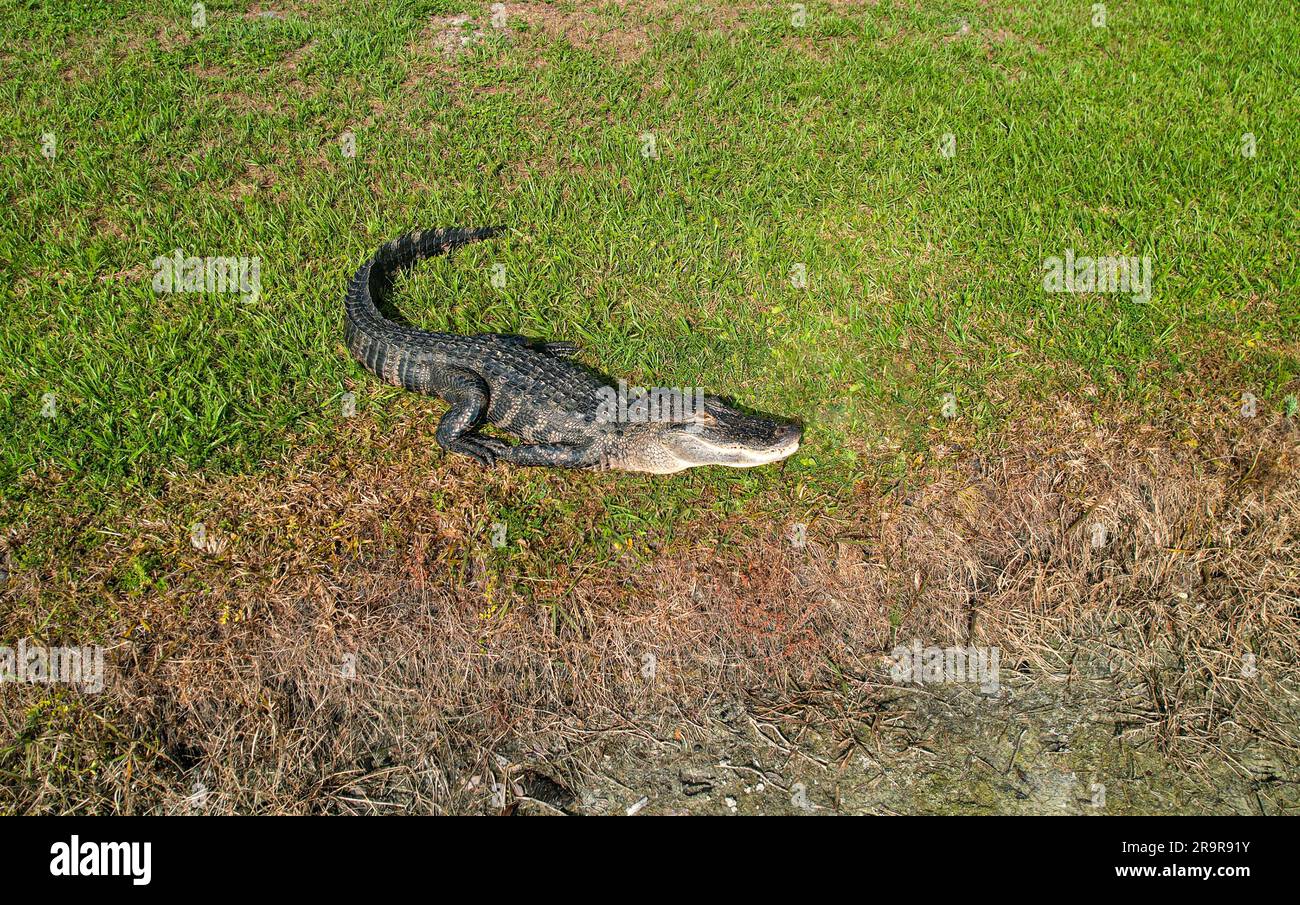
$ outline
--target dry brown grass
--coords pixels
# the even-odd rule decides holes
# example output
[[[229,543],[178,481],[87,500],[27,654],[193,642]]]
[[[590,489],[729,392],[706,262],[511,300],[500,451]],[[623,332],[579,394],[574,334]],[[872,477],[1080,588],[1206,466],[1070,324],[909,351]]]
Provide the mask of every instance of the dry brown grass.
[[[554,808],[621,738],[689,739],[698,736],[707,709],[721,700],[749,700],[774,713],[799,700],[802,721],[823,721],[831,738],[848,739],[863,730],[855,713],[889,682],[883,656],[900,641],[997,645],[1006,668],[1071,680],[1082,643],[1141,693],[1127,702],[1129,729],[1190,765],[1257,743],[1296,752],[1296,601],[1300,594],[1300,483],[1296,482],[1297,433],[1289,426],[1261,426],[1212,455],[1147,437],[1097,431],[1080,415],[1063,409],[1049,434],[1039,424],[1004,437],[1005,454],[965,454],[930,467],[884,496],[869,491],[808,524],[806,547],[790,543],[791,526],[752,516],[695,525],[670,549],[627,548],[612,562],[567,564],[517,545],[509,560],[495,559],[485,539],[493,500],[510,496],[518,473],[483,473],[429,451],[427,422],[410,420],[389,436],[357,418],[329,455],[315,450],[254,478],[179,477],[164,497],[148,501],[81,565],[73,586],[55,572],[13,575],[5,637],[38,637],[63,609],[102,594],[115,614],[109,691],[97,697],[14,686],[4,689],[3,802],[11,810],[360,812],[502,810],[544,785]],[[601,477],[555,474],[554,493],[587,500],[574,516],[554,524],[556,550],[597,528]],[[167,590],[123,595],[116,580],[127,562],[147,551],[170,565]],[[209,549],[196,550],[179,509],[208,526]],[[386,454],[354,464],[348,450],[386,444]]]
[[[727,33],[744,28],[743,15],[770,8],[755,2],[719,4],[673,0],[631,3],[624,0],[596,6],[539,0],[506,3],[507,17],[504,33],[511,42],[537,50],[539,41],[559,41],[623,64],[638,61],[660,35],[688,26],[706,31]],[[492,31],[490,4],[485,4],[480,12],[433,17],[407,51],[413,65],[406,85],[410,88],[428,78],[445,79],[454,71],[454,59]],[[545,64],[539,52],[533,61],[538,65]]]
[[[532,32],[539,32],[552,40],[561,40],[573,46],[605,54],[620,62],[634,61],[643,55],[654,37],[645,14],[654,12],[653,9],[640,8],[636,10],[624,9],[624,20],[615,23],[588,8],[578,7],[569,10],[564,5],[538,2],[512,3],[509,7],[511,20],[523,20]]]

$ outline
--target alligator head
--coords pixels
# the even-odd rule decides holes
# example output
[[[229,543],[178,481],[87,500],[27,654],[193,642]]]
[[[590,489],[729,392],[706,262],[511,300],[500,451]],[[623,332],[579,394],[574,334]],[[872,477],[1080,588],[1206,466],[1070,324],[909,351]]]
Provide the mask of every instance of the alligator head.
[[[660,474],[675,473],[692,467],[714,465],[742,468],[754,467],[787,458],[800,448],[801,428],[796,424],[748,415],[731,407],[717,397],[706,396],[703,403],[685,420],[619,424],[616,437],[606,444],[609,466],[619,470]]]

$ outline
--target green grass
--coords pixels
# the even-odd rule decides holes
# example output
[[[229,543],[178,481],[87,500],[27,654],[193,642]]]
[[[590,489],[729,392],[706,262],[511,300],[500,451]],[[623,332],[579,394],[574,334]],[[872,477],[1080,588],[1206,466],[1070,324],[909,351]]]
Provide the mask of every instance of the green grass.
[[[1228,376],[1205,394],[1253,391],[1266,411],[1281,412],[1297,375],[1298,24],[1269,3],[1210,0],[1110,4],[1108,28],[1092,28],[1086,3],[810,5],[807,27],[793,28],[786,3],[758,5],[721,30],[689,2],[648,14],[611,5],[560,9],[626,31],[648,27],[645,55],[619,59],[512,21],[513,39],[487,28],[488,5],[431,0],[294,3],[280,19],[247,18],[242,3],[210,2],[206,29],[189,29],[189,3],[0,1],[5,77],[0,83],[0,304],[0,493],[19,496],[22,476],[56,472],[76,479],[64,492],[99,507],[126,485],[155,488],[173,466],[243,472],[332,430],[342,394],[355,385],[361,414],[388,417],[398,393],[377,386],[343,352],[341,296],[348,276],[379,243],[415,226],[507,223],[510,237],[424,268],[404,285],[403,313],[428,328],[505,331],[582,341],[589,362],[644,383],[703,386],[808,422],[808,445],[791,467],[804,480],[841,483],[867,473],[871,449],[914,446],[937,421],[947,391],[977,431],[995,427],[1035,400],[1091,384],[1100,396],[1154,420],[1181,418],[1177,397],[1210,356]],[[1071,247],[1081,254],[1150,254],[1155,270],[1153,299],[1044,293],[1041,263]],[[192,255],[259,255],[264,292],[254,304],[228,294],[154,294],[150,261],[179,247]],[[657,487],[612,483],[610,504],[635,526],[641,504],[680,513],[702,485],[744,497],[774,478],[715,470]],[[421,33],[433,18],[463,12],[485,27],[485,39],[451,62]],[[809,288],[796,290],[788,277],[794,263],[807,265]],[[658,159],[641,156],[641,133],[655,132]],[[355,132],[356,158],[340,153],[339,135]],[[495,263],[508,271],[504,291],[488,283]],[[956,157],[938,153],[945,132],[956,135]],[[1257,156],[1240,154],[1244,132],[1257,136]],[[57,156],[41,156],[44,132],[57,137]],[[44,394],[54,393],[56,417],[41,416]],[[962,17],[973,33],[953,38]]]

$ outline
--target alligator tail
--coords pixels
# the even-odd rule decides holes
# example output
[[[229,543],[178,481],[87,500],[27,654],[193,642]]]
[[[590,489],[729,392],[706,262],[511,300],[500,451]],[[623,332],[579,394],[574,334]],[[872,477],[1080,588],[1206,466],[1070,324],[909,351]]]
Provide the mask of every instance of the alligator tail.
[[[491,237],[503,231],[501,227],[418,230],[388,242],[363,264],[349,284],[346,296],[345,340],[350,353],[371,372],[386,382],[419,392],[430,392],[428,352],[433,345],[455,337],[421,330],[388,320],[377,305],[387,294],[397,273],[428,257],[450,252],[466,244]]]

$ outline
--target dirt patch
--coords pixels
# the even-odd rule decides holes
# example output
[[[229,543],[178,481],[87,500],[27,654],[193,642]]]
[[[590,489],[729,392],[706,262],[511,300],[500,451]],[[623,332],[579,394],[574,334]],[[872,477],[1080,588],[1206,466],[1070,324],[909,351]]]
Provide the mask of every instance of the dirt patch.
[[[519,2],[506,4],[504,18],[489,12],[476,16],[438,17],[422,33],[420,44],[439,47],[444,57],[453,58],[489,35],[498,34],[510,42],[523,46],[534,44],[538,35],[549,41],[559,41],[624,64],[638,61],[660,35],[687,27],[725,33],[743,28],[743,15],[765,8],[760,3],[718,4],[670,2],[632,2],[620,1],[602,6],[588,7],[563,3]]]
[[[296,71],[300,64],[310,56],[316,48],[318,43],[314,38],[298,48],[287,53],[282,60],[282,66],[289,71]]]
[[[772,11],[770,6],[758,3],[714,4],[684,2],[619,2],[593,7],[563,3],[521,2],[506,4],[504,18],[492,12],[432,18],[407,52],[413,62],[407,88],[429,78],[442,78],[454,70],[453,62],[477,45],[498,36],[508,43],[535,51],[529,65],[544,66],[540,43],[558,41],[624,65],[638,61],[661,36],[685,29],[714,34],[728,34],[746,29],[745,17]],[[790,37],[787,42],[825,57],[828,44],[840,43],[844,39]],[[830,8],[851,10],[870,4],[852,3],[830,3]]]
[[[229,196],[232,201],[241,201],[256,194],[265,193],[274,188],[277,182],[277,178],[275,173],[256,164],[251,164],[243,172],[230,190]]]
[[[452,86],[460,84],[455,76],[457,58],[468,52],[483,37],[483,30],[467,15],[435,17],[421,30],[417,38],[407,47],[408,73],[403,82],[403,88],[413,89],[431,80]]]
[[[220,81],[229,77],[230,73],[225,67],[195,63],[186,67],[186,72],[194,76],[202,81]]]
[[[1264,425],[1214,456],[1094,428],[1083,413],[1062,409],[1048,433],[1040,423],[1005,437],[1007,453],[958,454],[914,472],[906,482],[772,520],[759,514],[693,523],[668,547],[651,537],[620,540],[602,557],[584,545],[605,526],[601,475],[548,474],[537,513],[548,535],[490,540],[497,503],[522,492],[518,471],[483,472],[433,450],[431,418],[412,417],[389,432],[352,418],[335,444],[246,479],[183,477],[80,555],[77,571],[31,568],[23,530],[8,537],[5,637],[59,641],[48,629],[94,599],[108,618],[110,681],[102,696],[13,685],[3,690],[5,808],[22,811],[60,810],[82,801],[101,811],[587,811],[664,810],[944,810],[1063,812],[1090,806],[1093,782],[1112,787],[1136,757],[1153,779],[1130,789],[1129,810],[1189,809],[1219,788],[1218,810],[1242,810],[1255,789],[1274,811],[1295,800],[1297,599],[1300,595],[1300,488],[1294,427]],[[913,687],[891,674],[892,654],[911,643],[999,650],[1005,683],[993,692],[949,684]],[[554,556],[561,548],[585,549],[574,561]]]
[[[954,24],[950,33],[943,37],[943,43],[959,43],[972,42],[983,48],[987,56],[992,60],[994,48],[1004,46],[1023,46],[1035,53],[1042,53],[1046,50],[1045,46],[1004,28],[995,28],[979,27],[964,19],[959,19]]]
[[[511,19],[517,18],[553,40],[562,40],[573,46],[606,54],[621,62],[629,62],[641,58],[653,38],[648,26],[641,16],[623,6],[623,18],[613,21],[581,7],[572,8],[544,3],[516,3],[509,6]]]

